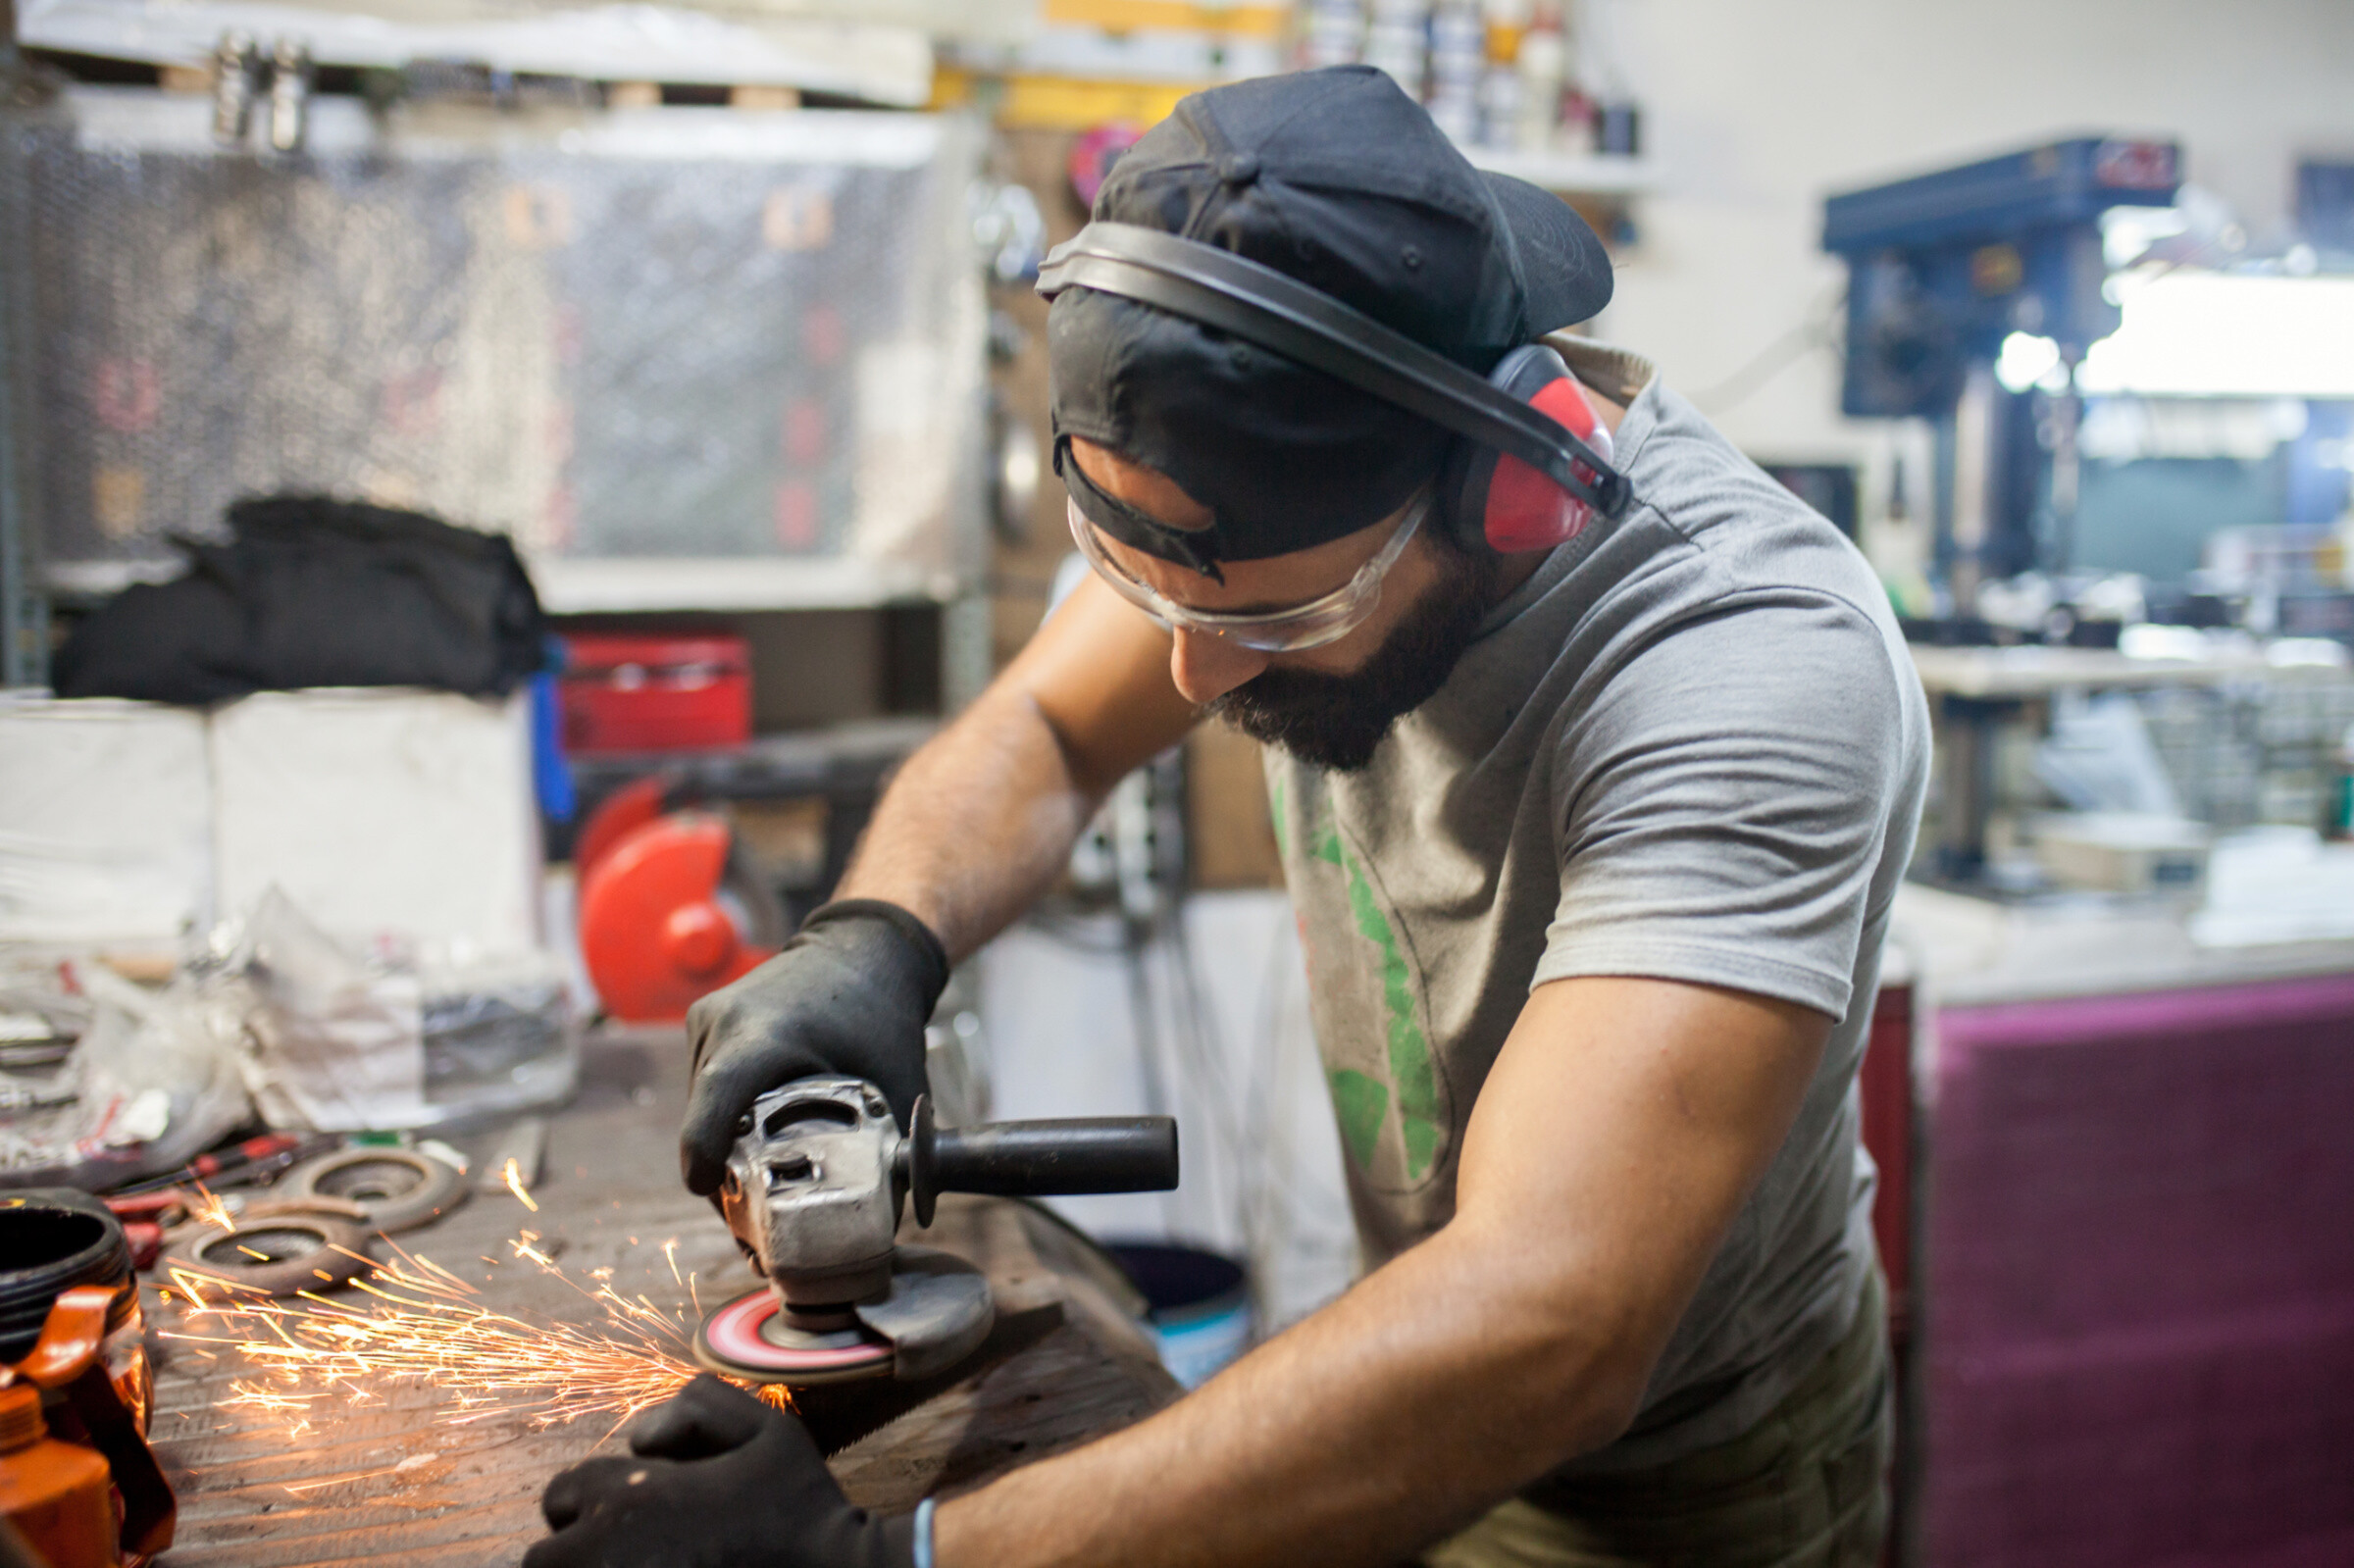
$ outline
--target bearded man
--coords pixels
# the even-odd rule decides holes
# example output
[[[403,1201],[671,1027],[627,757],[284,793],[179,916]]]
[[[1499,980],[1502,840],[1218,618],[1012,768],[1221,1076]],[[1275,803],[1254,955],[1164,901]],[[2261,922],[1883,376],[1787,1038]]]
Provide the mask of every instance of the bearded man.
[[[1890,1431],[1887,1345],[1855,1088],[1891,904],[1910,853],[1927,767],[1926,710],[1884,596],[1854,548],[1740,455],[1638,356],[1567,334],[1609,301],[1611,270],[1594,234],[1558,199],[1472,168],[1385,76],[1345,67],[1195,95],[1115,166],[1085,233],[1048,269],[1055,450],[1076,540],[1095,570],[980,699],[904,767],[839,891],[782,955],[693,1010],[697,1077],[683,1141],[688,1186],[710,1192],[751,1099],[795,1076],[840,1072],[878,1084],[902,1117],[924,1085],[922,1029],[949,970],[1050,887],[1096,806],[1122,776],[1214,715],[1259,738],[1368,1273],[1350,1290],[1151,1419],[905,1518],[872,1518],[844,1502],[798,1423],[710,1380],[643,1420],[630,1460],[596,1460],[556,1480],[531,1568],[591,1563],[982,1568],[1184,1564],[1872,1565],[1880,1557]]]

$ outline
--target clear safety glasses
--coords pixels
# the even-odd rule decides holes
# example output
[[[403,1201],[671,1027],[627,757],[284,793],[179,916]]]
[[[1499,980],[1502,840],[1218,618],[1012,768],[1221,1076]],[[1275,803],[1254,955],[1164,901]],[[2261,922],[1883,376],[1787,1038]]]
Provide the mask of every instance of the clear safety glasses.
[[[1254,650],[1276,653],[1303,651],[1335,642],[1363,623],[1379,602],[1382,582],[1423,521],[1432,501],[1427,490],[1415,499],[1386,544],[1339,588],[1291,609],[1257,613],[1225,613],[1200,610],[1177,603],[1127,572],[1113,559],[1074,500],[1066,500],[1066,516],[1077,546],[1094,571],[1125,598],[1165,627],[1223,637]]]

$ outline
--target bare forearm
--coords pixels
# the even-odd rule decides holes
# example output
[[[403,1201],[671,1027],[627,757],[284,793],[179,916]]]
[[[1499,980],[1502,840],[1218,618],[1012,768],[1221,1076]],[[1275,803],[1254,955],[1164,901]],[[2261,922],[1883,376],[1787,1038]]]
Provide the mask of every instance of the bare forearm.
[[[1510,1239],[1450,1230],[1386,1266],[1333,1305],[1265,1345],[1176,1405],[1120,1435],[1017,1472],[939,1511],[936,1536],[942,1568],[1026,1568],[1116,1562],[1126,1565],[1385,1563],[1463,1523],[1562,1458],[1610,1440],[1633,1397],[1620,1367],[1621,1326],[1576,1308],[1581,1299],[1608,1299],[1549,1272],[1541,1279]]]
[[[1782,1141],[1821,1054],[1830,1020],[1800,1007],[1716,988],[1613,977],[1586,977],[1538,986],[1490,1072],[1464,1133],[1455,1219],[1336,1302],[1167,1410],[1122,1435],[1016,1473],[939,1511],[939,1561],[947,1568],[1027,1568],[1111,1562],[1127,1565],[1391,1563],[1458,1526],[1562,1460],[1611,1441],[1634,1416],[1653,1367],[1745,1198]]]
[[[1030,698],[1016,690],[994,690],[907,761],[883,798],[837,893],[893,900],[915,913],[939,935],[954,960],[964,957],[1001,930],[1052,885],[1099,800],[1073,780],[1057,737]]]

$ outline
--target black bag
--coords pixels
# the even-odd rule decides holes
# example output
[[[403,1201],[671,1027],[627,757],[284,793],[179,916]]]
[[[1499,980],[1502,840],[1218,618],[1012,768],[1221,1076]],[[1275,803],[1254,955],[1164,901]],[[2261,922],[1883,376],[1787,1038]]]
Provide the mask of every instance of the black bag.
[[[474,695],[505,693],[543,666],[544,620],[528,577],[509,538],[457,528],[421,514],[317,496],[285,495],[238,501],[226,514],[232,538],[227,543],[180,541],[192,570],[171,582],[128,587],[79,624],[53,661],[53,687],[64,697],[109,696],[207,705],[259,690],[319,686],[421,685]]]

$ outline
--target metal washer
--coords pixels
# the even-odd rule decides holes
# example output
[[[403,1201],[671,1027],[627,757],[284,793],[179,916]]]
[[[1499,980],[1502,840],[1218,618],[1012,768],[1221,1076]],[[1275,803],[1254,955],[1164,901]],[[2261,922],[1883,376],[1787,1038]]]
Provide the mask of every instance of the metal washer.
[[[156,1268],[168,1280],[175,1268],[250,1292],[279,1296],[338,1286],[374,1268],[366,1252],[370,1233],[361,1209],[330,1198],[299,1201],[266,1201],[247,1204],[239,1213],[234,1231],[200,1222],[175,1230]],[[298,1251],[255,1259],[253,1241],[290,1236],[306,1237],[311,1244]]]
[[[295,1201],[326,1198],[358,1204],[374,1227],[388,1234],[405,1231],[430,1223],[463,1203],[470,1192],[463,1174],[439,1160],[408,1149],[360,1145],[330,1153],[296,1166],[281,1178],[276,1189]]]

